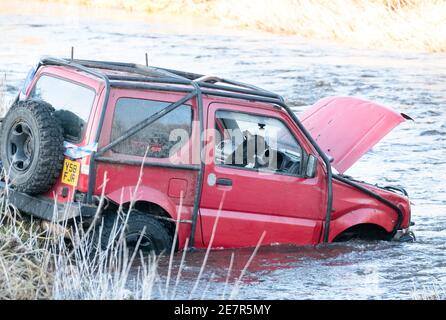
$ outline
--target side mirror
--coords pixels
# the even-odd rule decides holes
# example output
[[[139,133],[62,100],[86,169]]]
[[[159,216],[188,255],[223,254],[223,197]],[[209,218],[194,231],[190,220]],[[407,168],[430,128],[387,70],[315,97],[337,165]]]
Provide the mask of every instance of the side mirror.
[[[313,155],[309,155],[305,172],[305,177],[308,178],[313,178],[316,176],[317,168],[317,158]]]

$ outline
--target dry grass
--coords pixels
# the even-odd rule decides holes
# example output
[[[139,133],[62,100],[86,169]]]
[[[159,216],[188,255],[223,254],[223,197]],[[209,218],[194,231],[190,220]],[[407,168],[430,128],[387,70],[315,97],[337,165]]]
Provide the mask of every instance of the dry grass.
[[[403,49],[419,51],[436,52],[446,52],[446,1],[442,0],[279,0],[275,1],[263,0],[177,0],[173,1],[165,0],[116,0],[112,1],[100,0],[58,0],[61,1],[97,7],[109,7],[134,11],[144,11],[150,13],[162,13],[193,16],[212,19],[224,26],[253,29],[276,33],[293,34],[306,38],[327,41],[334,41],[360,47],[375,48]]]
[[[154,256],[138,257],[137,251],[130,256],[123,240],[109,244],[106,249],[96,248],[93,233],[86,233],[76,227],[72,228],[72,236],[70,241],[54,231],[43,229],[38,222],[22,219],[14,209],[7,203],[7,199],[3,196],[2,205],[2,212],[0,219],[0,299],[148,299],[152,299],[153,289],[159,278],[157,271],[157,260]],[[140,257],[140,268],[131,275],[137,280],[130,281],[131,270],[133,262]],[[118,236],[123,229],[124,224],[116,224],[115,231]]]
[[[446,291],[442,282],[436,279],[433,279],[432,283],[429,285],[418,286],[414,286],[412,294],[412,299],[417,300],[445,300],[446,298]]]
[[[45,299],[51,297],[54,278],[53,272],[46,266],[41,264],[45,259],[47,253],[40,248],[40,231],[32,225],[27,225],[24,223],[6,223],[12,219],[8,219],[4,214],[0,220],[0,299]]]

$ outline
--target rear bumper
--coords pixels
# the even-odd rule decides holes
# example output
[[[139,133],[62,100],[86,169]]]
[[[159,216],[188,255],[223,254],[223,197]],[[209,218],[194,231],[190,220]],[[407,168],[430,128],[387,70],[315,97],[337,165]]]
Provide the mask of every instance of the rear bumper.
[[[79,203],[70,203],[62,204],[40,196],[33,196],[20,192],[18,192],[11,188],[5,189],[6,186],[4,182],[0,181],[0,192],[5,192],[6,201],[22,212],[35,217],[54,222],[59,222],[75,218],[80,216],[87,217],[91,217],[95,215],[97,207]]]

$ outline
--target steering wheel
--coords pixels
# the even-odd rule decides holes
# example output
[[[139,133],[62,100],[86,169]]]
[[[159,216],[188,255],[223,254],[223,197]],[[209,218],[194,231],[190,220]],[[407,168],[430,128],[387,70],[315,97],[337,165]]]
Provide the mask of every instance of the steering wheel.
[[[270,147],[267,144],[267,149],[266,147],[262,154],[259,155],[255,155],[257,164],[261,167],[268,167],[271,162],[271,161],[270,157],[273,156],[274,158],[277,153],[271,151]],[[272,163],[274,163],[273,161]]]
[[[235,151],[235,147],[234,144],[231,139],[221,140],[216,146],[215,149],[215,158],[219,163],[226,164],[229,158],[230,159],[232,160],[232,157]],[[229,162],[230,163],[233,161]]]
[[[272,163],[270,158],[271,156],[277,159],[277,153],[272,151],[268,144],[265,140],[263,136],[259,135],[254,135],[247,131],[243,133],[245,138],[244,145],[244,158],[246,158],[247,166],[254,168],[266,168]],[[264,144],[264,150],[259,154],[255,152],[252,156],[248,158],[247,148],[249,140],[253,142],[256,149],[260,145]]]

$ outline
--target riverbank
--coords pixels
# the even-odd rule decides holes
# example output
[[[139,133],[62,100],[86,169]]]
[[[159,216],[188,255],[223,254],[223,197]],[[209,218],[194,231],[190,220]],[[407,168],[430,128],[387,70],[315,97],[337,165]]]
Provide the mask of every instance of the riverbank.
[[[334,42],[351,46],[378,49],[406,50],[428,52],[446,52],[446,0],[427,0],[423,1],[405,0],[337,0],[333,1],[323,0],[281,0],[275,1],[259,0],[255,1],[243,0],[176,0],[172,1],[164,0],[114,0],[110,1],[100,0],[48,0],[98,8],[112,8],[139,14],[143,12],[149,15],[160,14],[210,20],[225,28],[257,30],[278,34],[291,34],[307,39]]]

